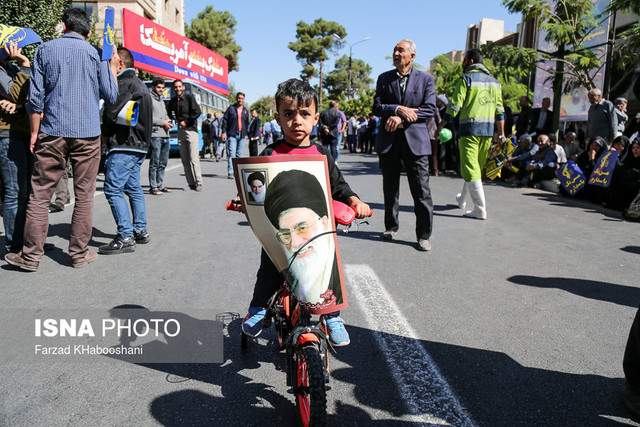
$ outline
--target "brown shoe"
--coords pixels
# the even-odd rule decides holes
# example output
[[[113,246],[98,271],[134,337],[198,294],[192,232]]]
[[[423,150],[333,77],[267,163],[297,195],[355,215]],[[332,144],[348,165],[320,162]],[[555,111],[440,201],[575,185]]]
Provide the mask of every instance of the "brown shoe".
[[[33,272],[37,271],[39,265],[39,261],[29,261],[23,258],[21,250],[19,253],[7,253],[5,256],[5,260],[11,265],[18,267],[23,270]]]
[[[93,262],[98,259],[98,254],[94,252],[88,251],[84,257],[81,257],[73,259],[72,263],[74,268],[79,268],[83,267],[88,264]]]

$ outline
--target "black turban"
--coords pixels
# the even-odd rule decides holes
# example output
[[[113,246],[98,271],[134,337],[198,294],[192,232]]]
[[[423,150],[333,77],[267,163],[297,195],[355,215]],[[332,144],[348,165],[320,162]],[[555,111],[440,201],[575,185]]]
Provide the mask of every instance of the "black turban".
[[[250,174],[247,179],[248,184],[251,185],[251,183],[255,180],[259,180],[263,185],[265,182],[265,178],[263,173],[258,171],[257,171]]]
[[[275,228],[279,230],[279,218],[282,212],[289,209],[302,207],[312,209],[319,217],[328,216],[327,203],[324,191],[315,176],[307,172],[299,170],[290,170],[279,173],[267,186],[264,204],[265,213]]]

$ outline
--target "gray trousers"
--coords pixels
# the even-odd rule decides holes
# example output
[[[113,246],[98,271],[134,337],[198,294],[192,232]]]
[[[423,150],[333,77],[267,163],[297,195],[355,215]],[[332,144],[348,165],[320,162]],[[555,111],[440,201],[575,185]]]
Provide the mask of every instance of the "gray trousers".
[[[189,186],[202,185],[202,179],[199,155],[199,142],[198,133],[195,131],[180,129],[178,131],[179,150],[187,182]]]

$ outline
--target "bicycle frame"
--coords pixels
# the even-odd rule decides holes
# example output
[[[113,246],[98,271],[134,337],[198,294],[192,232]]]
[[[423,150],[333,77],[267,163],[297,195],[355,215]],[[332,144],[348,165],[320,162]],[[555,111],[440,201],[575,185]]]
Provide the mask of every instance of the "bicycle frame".
[[[284,282],[280,290],[273,296],[267,309],[267,313],[265,317],[265,328],[274,320],[280,347],[286,351],[286,362],[285,369],[287,376],[287,385],[295,388],[296,366],[295,354],[303,347],[311,345],[316,347],[321,357],[325,373],[325,384],[329,381],[327,336],[321,328],[321,324],[312,324],[311,315],[303,308]]]
[[[324,425],[326,421],[326,392],[329,388],[328,336],[323,329],[326,325],[322,317],[319,323],[312,323],[311,316],[300,303],[291,288],[287,277],[280,288],[269,300],[263,324],[263,329],[268,328],[274,321],[280,350],[285,349],[285,361],[286,383],[290,388],[289,392],[295,395],[302,425]],[[355,220],[355,208],[352,212],[343,212],[340,218],[336,217],[338,223],[347,226],[342,232],[357,231],[359,223]],[[324,235],[337,233],[333,230],[316,235],[305,243],[293,254],[287,269],[287,275],[291,270],[291,266],[299,252],[315,239]],[[246,352],[248,345],[248,335],[242,334],[241,349]]]

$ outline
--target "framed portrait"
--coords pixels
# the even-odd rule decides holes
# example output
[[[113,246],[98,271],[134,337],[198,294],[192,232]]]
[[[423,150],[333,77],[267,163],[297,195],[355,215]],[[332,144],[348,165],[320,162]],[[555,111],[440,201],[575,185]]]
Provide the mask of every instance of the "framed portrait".
[[[243,188],[247,204],[254,204],[263,205],[266,192],[267,170],[263,169],[248,169],[243,171]]]
[[[347,307],[347,300],[335,226],[328,169],[326,157],[321,155],[287,155],[262,157],[236,158],[232,160],[239,194],[244,205],[247,219],[253,231],[277,269],[306,310],[313,314],[330,313]]]

